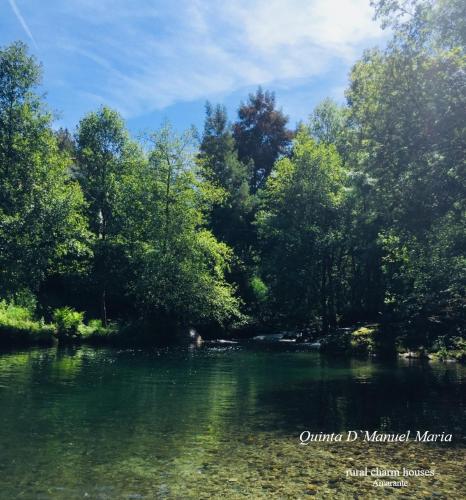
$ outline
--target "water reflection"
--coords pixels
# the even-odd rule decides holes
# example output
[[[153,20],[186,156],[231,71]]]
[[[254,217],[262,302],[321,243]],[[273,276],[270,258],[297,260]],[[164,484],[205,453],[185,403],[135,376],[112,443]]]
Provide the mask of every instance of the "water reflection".
[[[86,488],[100,488],[98,495],[103,498],[122,488],[135,488],[146,480],[163,496],[163,485],[186,471],[199,470],[216,455],[225,455],[232,443],[248,445],[259,432],[270,432],[277,436],[292,436],[304,429],[334,432],[350,429],[381,429],[397,431],[421,429],[454,432],[457,441],[464,436],[466,417],[465,368],[458,365],[426,364],[402,361],[389,364],[365,361],[324,358],[313,352],[270,347],[267,351],[252,345],[211,346],[204,345],[197,349],[163,349],[152,352],[83,349],[65,350],[51,349],[0,355],[0,477],[10,479],[1,487],[5,498],[13,498],[21,492],[34,491],[37,497],[60,498],[65,487],[67,497],[80,496]]]

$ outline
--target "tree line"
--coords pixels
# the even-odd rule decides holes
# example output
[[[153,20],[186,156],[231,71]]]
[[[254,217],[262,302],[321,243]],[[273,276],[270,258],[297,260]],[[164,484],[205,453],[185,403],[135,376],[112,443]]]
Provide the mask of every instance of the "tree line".
[[[34,304],[40,314],[48,316],[54,307],[67,305],[86,312],[89,317],[127,321],[140,320],[157,325],[181,324],[209,328],[252,328],[269,325],[327,331],[354,321],[404,322],[428,332],[456,330],[464,324],[466,272],[465,195],[466,121],[465,4],[459,0],[415,1],[403,4],[382,0],[374,4],[376,16],[394,34],[384,49],[368,49],[351,70],[345,106],[326,98],[312,111],[309,118],[292,130],[273,93],[260,88],[240,104],[235,122],[230,122],[224,106],[207,104],[203,131],[190,130],[178,135],[168,123],[138,142],[131,137],[119,112],[104,106],[82,118],[74,132],[53,129],[53,117],[39,91],[41,67],[20,41],[0,49],[0,297],[16,303]]]

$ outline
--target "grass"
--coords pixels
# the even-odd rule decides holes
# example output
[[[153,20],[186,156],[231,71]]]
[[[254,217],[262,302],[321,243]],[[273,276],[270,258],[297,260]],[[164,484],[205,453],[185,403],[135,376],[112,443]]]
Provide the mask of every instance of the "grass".
[[[53,345],[55,341],[54,337],[55,329],[54,325],[44,323],[42,320],[38,321],[33,319],[32,313],[26,308],[2,300],[0,303],[0,345],[6,346],[21,345]]]
[[[67,343],[106,343],[118,330],[117,325],[112,323],[105,328],[100,320],[92,319],[86,324],[84,320],[84,314],[68,307],[56,309],[53,314],[53,323],[45,323],[43,319],[37,320],[30,309],[1,299],[0,304],[0,346],[7,347],[17,347],[38,345],[51,346],[58,342]]]

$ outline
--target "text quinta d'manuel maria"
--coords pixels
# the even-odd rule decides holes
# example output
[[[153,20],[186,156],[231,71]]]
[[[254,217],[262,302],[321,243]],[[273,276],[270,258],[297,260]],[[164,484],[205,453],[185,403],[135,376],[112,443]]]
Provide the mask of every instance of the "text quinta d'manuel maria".
[[[434,433],[427,431],[417,431],[413,432],[409,430],[403,433],[384,433],[379,431],[355,430],[351,430],[344,433],[312,433],[309,431],[304,431],[299,435],[300,445],[307,445],[313,442],[352,442],[361,439],[368,442],[407,442],[411,441],[424,442],[452,442],[452,435],[444,432],[440,433]]]

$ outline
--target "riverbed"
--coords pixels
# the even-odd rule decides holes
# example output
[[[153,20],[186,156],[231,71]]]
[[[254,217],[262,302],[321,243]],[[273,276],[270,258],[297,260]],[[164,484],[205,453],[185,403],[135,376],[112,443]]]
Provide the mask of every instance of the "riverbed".
[[[417,360],[376,361],[326,357],[303,346],[287,344],[266,344],[251,341],[237,344],[205,343],[201,345],[163,348],[148,351],[82,348],[62,349],[50,348],[0,354],[0,498],[52,499],[257,498],[465,498],[464,474],[466,442],[466,368],[456,363],[424,362]],[[346,433],[350,431],[379,431],[383,433],[425,432],[452,434],[452,441],[429,443],[409,442],[323,441],[301,445],[299,437],[304,430],[316,434]],[[409,477],[405,486],[377,486],[376,477],[348,475],[348,470],[431,470],[434,475]]]

